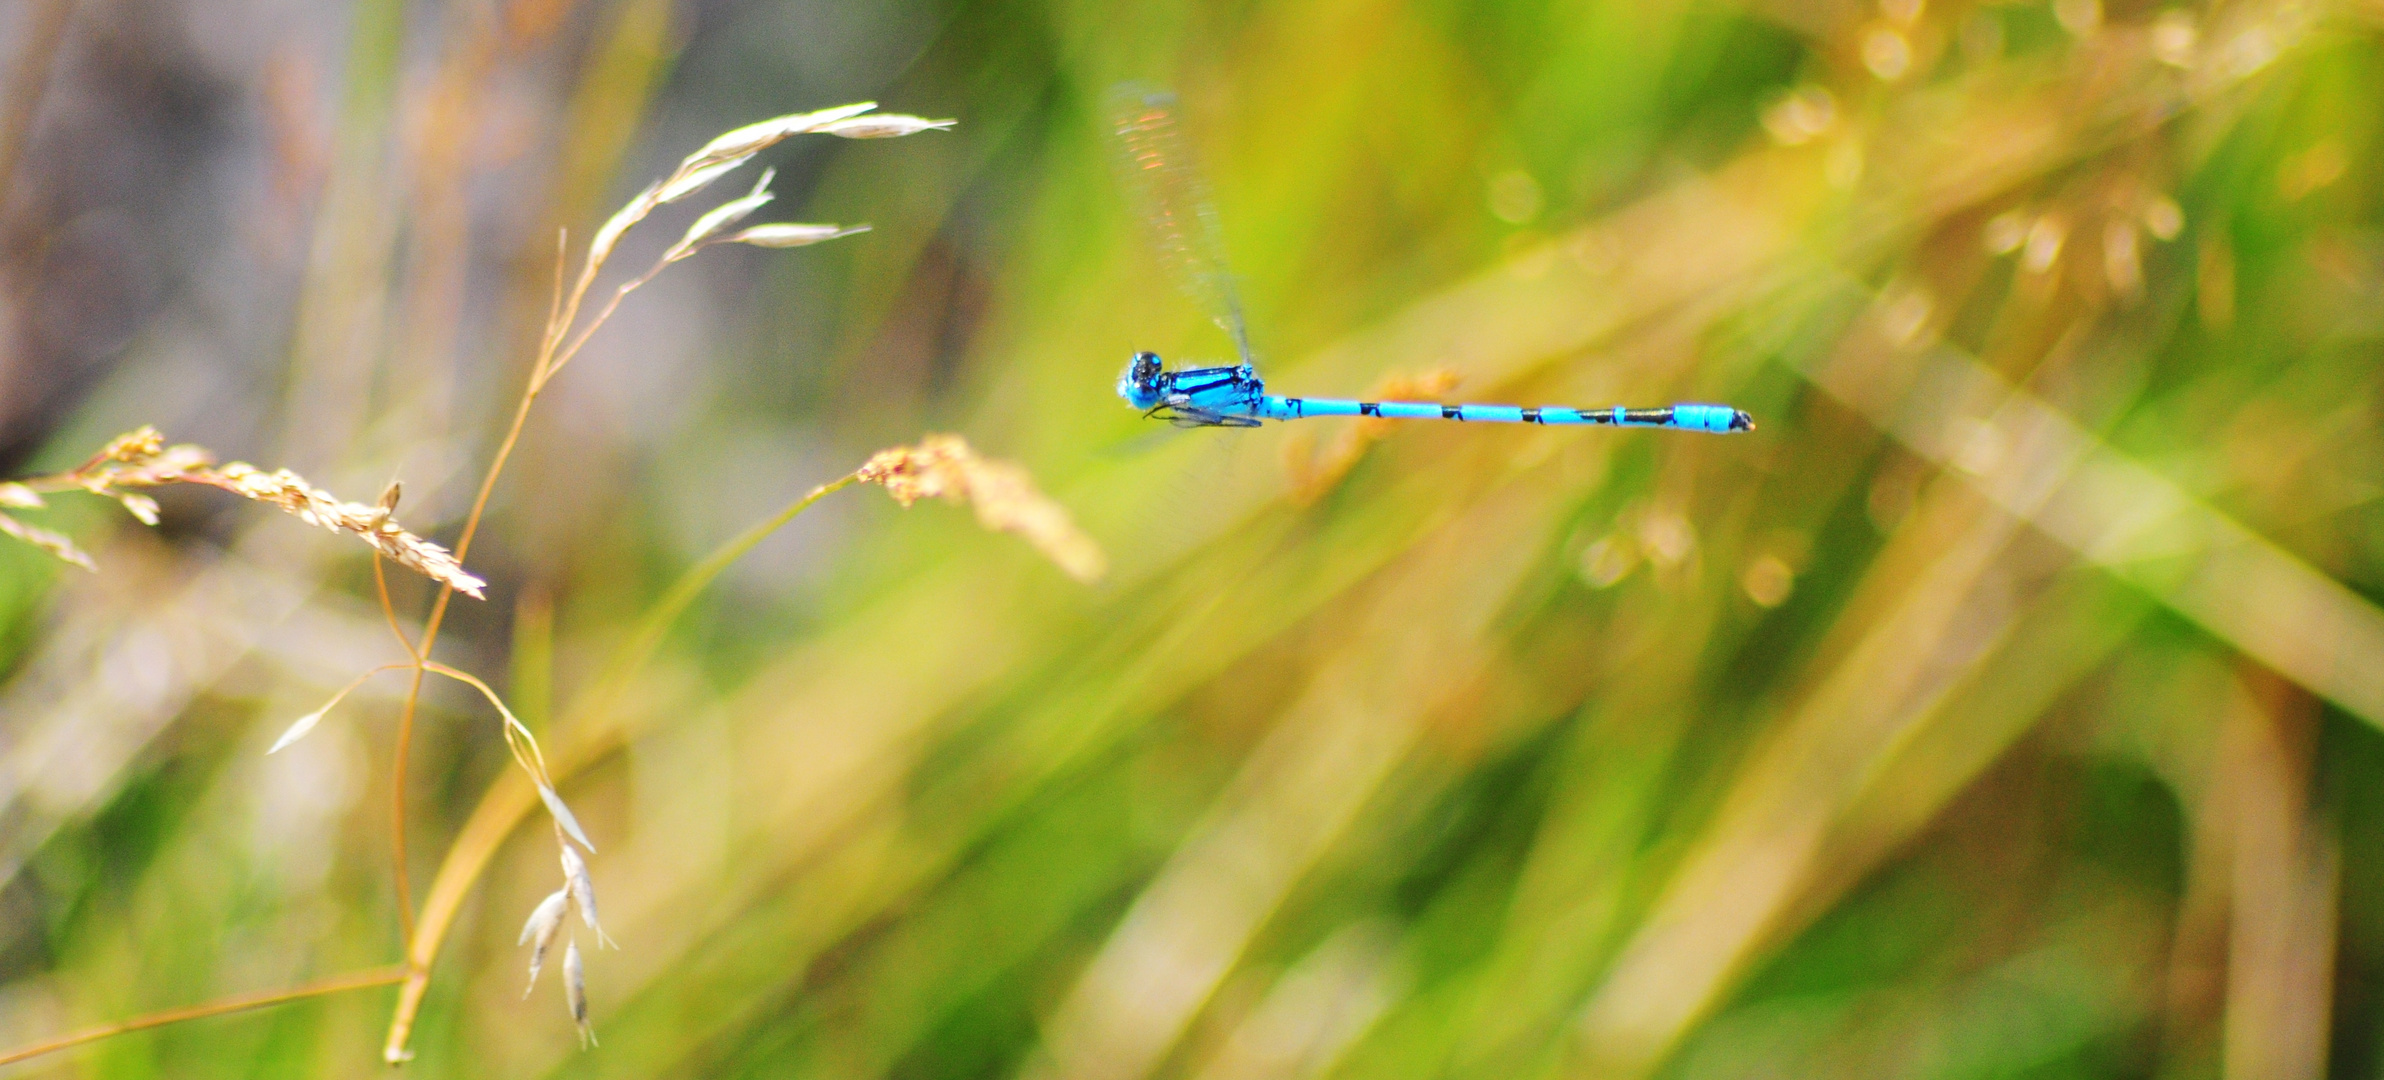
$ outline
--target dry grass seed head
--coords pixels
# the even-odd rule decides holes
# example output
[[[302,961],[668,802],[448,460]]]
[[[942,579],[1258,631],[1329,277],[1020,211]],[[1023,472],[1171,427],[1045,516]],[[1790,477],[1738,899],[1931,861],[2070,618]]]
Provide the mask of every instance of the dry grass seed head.
[[[584,924],[596,934],[600,945],[611,944],[618,947],[605,933],[600,924],[591,877],[584,859],[569,843],[560,844],[560,857],[568,893]]]
[[[768,187],[775,176],[775,169],[765,169],[751,192],[746,196],[724,203],[701,215],[690,227],[681,240],[666,252],[663,261],[672,262],[684,258],[757,209],[771,201],[773,196]]]
[[[874,110],[876,102],[861,102],[805,113],[783,115],[738,128],[722,134],[683,161],[680,171],[685,172],[709,162],[747,156],[794,135]]]
[[[621,235],[660,206],[690,197],[751,160],[756,153],[788,138],[805,133],[832,134],[847,138],[886,138],[949,128],[954,122],[897,114],[860,116],[876,107],[873,101],[772,118],[724,133],[687,157],[673,173],[644,190],[606,221],[593,237],[578,288],[584,290],[613,249]],[[698,234],[707,224],[714,233],[766,201],[767,175],[753,194],[706,215],[665,261],[675,261],[702,244]],[[734,241],[777,247],[798,245],[786,242],[772,243],[757,238],[730,238]],[[798,241],[808,243],[831,237],[823,235]],[[728,209],[728,220],[712,219]],[[803,229],[834,228],[801,225]]]
[[[157,524],[157,503],[147,495],[126,489],[181,483],[201,484],[278,506],[305,521],[333,531],[354,534],[384,556],[478,599],[486,583],[467,573],[443,547],[406,531],[389,519],[395,496],[387,492],[379,508],[344,502],[316,488],[288,469],[267,473],[241,461],[218,467],[206,449],[191,445],[167,446],[157,428],[144,426],[114,438],[84,463],[66,473],[37,479],[34,483],[56,489],[78,489],[116,500],[144,524]],[[0,518],[0,531],[16,536],[88,569],[90,560],[62,536]],[[11,483],[0,505],[39,506],[40,498],[32,484]]]
[[[390,519],[389,509],[345,502],[313,486],[287,468],[268,473],[240,461],[216,469],[198,468],[190,470],[183,479],[224,489],[253,500],[273,504],[311,524],[357,536],[383,556],[476,599],[484,599],[484,581],[466,572],[445,548],[405,530]]]
[[[96,571],[96,565],[89,555],[78,548],[70,538],[56,532],[25,524],[5,514],[0,514],[0,532],[30,544],[61,560],[86,570]]]
[[[873,456],[857,473],[860,480],[881,485],[898,502],[907,507],[923,498],[938,497],[971,505],[985,528],[1018,534],[1073,577],[1089,583],[1106,572],[1106,559],[1096,543],[1076,527],[1066,510],[1039,491],[1023,468],[1011,463],[984,459],[957,435],[929,435],[917,445],[890,449]]]
[[[290,470],[267,472],[247,463],[215,466],[215,456],[196,446],[168,446],[155,427],[138,427],[115,437],[72,470],[26,484],[0,485],[0,505],[37,509],[42,502],[35,485],[59,491],[77,489],[115,500],[144,525],[157,525],[157,500],[133,490],[165,484],[203,484],[263,503],[273,503],[311,524],[356,536],[384,556],[469,596],[482,596],[483,580],[468,574],[444,548],[404,530],[389,519],[389,497],[380,508],[340,501]],[[91,571],[91,558],[65,536],[0,517],[0,531]]]
[[[279,507],[307,522],[357,536],[379,553],[458,591],[483,599],[484,581],[466,573],[447,549],[404,530],[391,520],[401,489],[391,482],[373,507],[339,500],[288,469],[267,472],[240,461],[218,467],[210,453],[194,445],[168,446],[155,427],[145,426],[118,436],[71,472],[37,480],[49,490],[81,489],[117,500],[145,525],[158,523],[157,502],[129,488],[178,483],[204,484]],[[949,128],[954,122],[899,115],[862,117],[875,103],[862,103],[802,114],[789,114],[723,134],[683,161],[670,177],[649,186],[603,223],[591,241],[578,283],[565,303],[558,261],[556,289],[538,369],[522,408],[577,346],[555,353],[576,320],[580,300],[623,234],[661,205],[691,196],[777,142],[808,131],[850,138],[887,138]],[[1024,534],[1078,577],[1095,577],[1103,570],[1100,552],[1016,467],[977,460],[957,438],[923,448],[924,460],[880,455],[875,476],[907,504],[926,492],[971,501],[988,527]],[[504,716],[506,741],[556,821],[566,884],[534,908],[519,943],[534,942],[529,971],[532,986],[570,905],[604,943],[587,866],[570,841],[595,849],[553,788],[535,741],[490,688],[473,676],[427,660],[428,636],[412,666],[466,681],[484,693]],[[703,214],[651,272],[618,290],[623,296],[662,268],[712,243],[731,242],[773,248],[803,246],[867,229],[783,222],[723,235],[772,198],[767,170],[750,193]],[[0,514],[0,530],[90,570],[94,564],[68,538]],[[567,945],[563,972],[567,1002],[585,1047],[596,1041],[588,1023],[582,962],[574,940]],[[0,481],[0,507],[30,509],[42,507],[41,487]],[[307,735],[356,683],[321,708],[294,721],[268,753]],[[402,1005],[388,1055],[392,1063],[411,1057],[401,1049],[411,1010]]]
[[[269,756],[290,745],[311,732],[327,714],[336,702],[336,697],[334,701],[298,718],[277,739],[266,751]]]
[[[575,940],[568,942],[563,967],[564,985],[567,1007],[578,1030],[584,1049],[597,1043],[588,1019],[588,1008],[585,990],[584,966]]]
[[[799,247],[870,231],[870,225],[843,226],[795,223],[772,223],[752,227],[721,239],[725,243],[739,243],[774,249]]]
[[[682,161],[672,174],[645,188],[597,228],[575,282],[566,295],[559,277],[531,393],[564,366],[619,302],[667,266],[712,243],[742,243],[775,248],[800,246],[866,230],[866,226],[851,228],[793,223],[759,226],[731,236],[719,235],[770,199],[767,187],[774,174],[766,172],[751,194],[705,213],[651,269],[616,288],[612,298],[567,346],[587,293],[622,236],[660,206],[690,197],[751,160],[757,152],[800,133],[828,133],[850,138],[880,138],[948,128],[954,122],[901,115],[858,117],[876,107],[874,103],[860,103],[807,113],[784,115],[724,133]]]
[[[855,117],[818,126],[810,130],[846,138],[857,139],[889,138],[906,136],[932,130],[945,130],[954,125],[954,119],[932,120],[901,114],[881,114]]]
[[[529,983],[524,992],[525,999],[534,988],[541,971],[544,957],[562,928],[568,904],[567,888],[557,890],[542,900],[534,909],[524,926],[516,945],[531,944],[532,952],[528,964]]]
[[[150,425],[143,426],[117,436],[95,453],[77,472],[86,472],[100,464],[113,461],[130,463],[144,461],[158,457],[165,447],[161,431]]]

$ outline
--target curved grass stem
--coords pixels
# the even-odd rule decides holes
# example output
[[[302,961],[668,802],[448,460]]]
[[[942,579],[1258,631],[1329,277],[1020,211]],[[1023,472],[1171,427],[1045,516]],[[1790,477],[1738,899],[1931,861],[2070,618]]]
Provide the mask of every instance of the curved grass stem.
[[[399,983],[407,977],[407,968],[394,966],[349,973],[278,991],[225,998],[209,1003],[173,1009],[91,1027],[59,1037],[0,1052],[0,1065],[7,1065],[119,1035],[182,1022],[267,1007],[308,998]]]

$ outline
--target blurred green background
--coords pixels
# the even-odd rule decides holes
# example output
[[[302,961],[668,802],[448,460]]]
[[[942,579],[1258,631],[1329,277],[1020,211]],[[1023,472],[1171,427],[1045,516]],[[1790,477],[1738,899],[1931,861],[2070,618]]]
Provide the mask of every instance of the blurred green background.
[[[556,874],[545,829],[516,828],[462,907],[414,1038],[416,1075],[1107,1080],[1329,1077],[2376,1077],[2384,1063],[2384,147],[2384,7],[2371,0],[1932,2],[1925,0],[1328,0],[1194,5],[833,0],[26,0],[0,13],[0,452],[10,476],[67,465],[140,422],[362,499],[400,477],[408,525],[450,541],[532,356],[560,226],[577,237],[712,134],[771,115],[865,99],[960,125],[902,141],[786,143],[772,220],[872,222],[875,232],[804,251],[710,250],[635,296],[542,402],[470,560],[492,598],[459,604],[441,655],[492,678],[562,761],[617,950],[587,954],[598,1050],[579,1051],[552,976],[525,1002],[516,929]],[[87,502],[43,516],[96,551],[97,576],[0,546],[0,1051],[87,1024],[397,961],[388,807],[398,677],[384,677],[289,752],[262,749],[355,672],[395,659],[359,547],[213,493],[173,491],[155,532]],[[1120,79],[1171,84],[1209,175],[1272,390],[1331,396],[1445,372],[1455,401],[1739,404],[1762,425],[1749,436],[1408,424],[1368,448],[1328,420],[1248,432],[1166,430],[1120,406],[1111,385],[1131,350],[1215,359],[1229,344],[1166,279],[1114,185],[1100,101]],[[774,538],[704,595],[613,714],[571,711],[644,609],[691,562],[806,489],[932,430],[1024,464],[1108,550],[1112,574],[1085,588],[957,509],[845,491]],[[379,988],[133,1035],[7,1068],[8,1076],[374,1076],[393,992]],[[508,763],[485,705],[440,688],[417,736],[408,800],[417,893]],[[618,266],[643,266],[693,212],[633,232]]]

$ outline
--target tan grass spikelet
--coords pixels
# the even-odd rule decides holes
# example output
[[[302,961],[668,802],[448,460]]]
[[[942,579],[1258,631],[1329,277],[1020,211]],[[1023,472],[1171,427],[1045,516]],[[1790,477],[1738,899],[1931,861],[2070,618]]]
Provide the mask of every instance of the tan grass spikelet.
[[[796,223],[771,223],[751,227],[722,238],[717,242],[746,244],[759,247],[780,249],[804,246],[870,231],[870,225],[843,226]]]
[[[444,547],[404,530],[391,519],[388,508],[345,502],[315,487],[288,468],[269,473],[239,461],[218,468],[200,467],[187,470],[180,479],[229,491],[250,499],[275,505],[303,520],[331,531],[355,535],[385,557],[477,599],[484,599],[484,581],[466,572]]]
[[[158,506],[150,496],[128,489],[187,483],[215,487],[257,501],[273,504],[311,524],[357,536],[383,556],[476,598],[483,598],[484,581],[467,573],[444,547],[406,531],[391,519],[396,489],[393,485],[378,507],[341,501],[286,468],[269,473],[241,461],[218,466],[208,450],[189,444],[167,446],[155,427],[144,426],[116,437],[71,471],[0,486],[0,505],[23,507],[41,506],[40,491],[80,490],[117,501],[144,524],[156,525]],[[0,530],[40,547],[69,562],[91,568],[90,560],[65,537],[0,516]]]
[[[675,172],[645,189],[604,222],[593,236],[576,291],[583,294],[623,233],[661,206],[692,196],[746,163],[758,152],[795,135],[810,133],[838,135],[847,138],[887,138],[950,128],[954,122],[899,114],[860,116],[876,107],[872,101],[810,112],[777,117],[726,132],[683,160]],[[760,195],[768,182],[767,176],[755,194]]]
[[[61,560],[86,570],[96,571],[96,565],[88,554],[80,550],[70,538],[56,532],[25,524],[4,514],[0,514],[0,532],[27,542]]]
[[[806,113],[783,115],[735,129],[718,136],[684,160],[679,172],[684,173],[709,163],[733,158],[742,159],[786,138],[874,110],[876,102],[860,102]]]
[[[704,189],[720,177],[738,168],[751,159],[752,155],[748,154],[704,163],[690,169],[684,169],[653,192],[652,201],[654,205],[668,204],[683,199]]]
[[[703,214],[692,224],[682,239],[664,254],[664,262],[676,261],[686,256],[773,199],[768,186],[775,176],[775,169],[765,169],[748,195],[722,204]]]
[[[394,670],[405,665],[390,664],[380,666],[359,674],[317,709],[296,719],[265,752],[269,755],[276,753],[309,734],[321,721],[349,695],[374,676],[383,672]]]
[[[325,718],[338,699],[331,704],[327,704],[309,713],[305,714],[293,721],[266,751],[268,755],[276,753],[306,736]]]
[[[565,888],[583,923],[596,934],[599,946],[609,944],[618,947],[603,930],[598,917],[596,900],[591,877],[585,860],[568,842],[560,845],[560,859],[566,882]]]
[[[550,894],[537,905],[523,927],[516,945],[528,944],[533,949],[528,963],[528,982],[523,995],[525,999],[534,988],[541,971],[545,957],[563,925],[568,905],[567,887]]]
[[[531,780],[559,830],[590,852],[597,850],[555,789],[552,778],[535,737],[488,684],[473,674],[435,661],[421,660],[421,669],[461,682],[477,691],[500,714],[503,735],[510,753]]]
[[[855,139],[894,138],[935,130],[945,130],[954,125],[954,120],[931,120],[903,114],[880,114],[857,116],[824,124],[810,129],[817,132]]]
[[[666,267],[714,243],[738,243],[771,248],[797,247],[864,231],[869,227],[785,223],[756,226],[730,236],[723,233],[771,199],[768,186],[775,172],[766,172],[750,194],[708,211],[651,268],[617,286],[589,323],[579,329],[581,306],[621,237],[660,207],[693,196],[751,160],[759,151],[799,134],[832,134],[847,138],[886,138],[950,128],[955,122],[897,114],[861,116],[877,106],[864,102],[806,113],[784,115],[726,132],[683,160],[671,174],[646,187],[601,224],[593,235],[573,285],[563,289],[559,264],[556,292],[529,392],[530,398],[566,365],[619,304]]]
[[[579,1032],[584,1050],[597,1042],[588,1018],[588,1006],[585,989],[584,966],[575,940],[568,942],[562,970],[567,1007]]]
[[[855,475],[862,482],[881,484],[896,501],[907,507],[923,498],[938,497],[971,505],[985,528],[1020,535],[1072,577],[1089,583],[1106,573],[1106,558],[1097,544],[1077,527],[1064,508],[1040,492],[1024,469],[1014,464],[982,458],[958,435],[928,435],[916,446],[897,447],[876,453]]]

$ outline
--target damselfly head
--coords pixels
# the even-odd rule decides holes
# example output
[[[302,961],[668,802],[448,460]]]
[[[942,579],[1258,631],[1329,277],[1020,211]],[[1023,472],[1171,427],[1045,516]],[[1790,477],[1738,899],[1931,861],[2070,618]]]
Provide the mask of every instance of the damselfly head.
[[[1162,362],[1157,354],[1145,351],[1135,353],[1128,366],[1118,380],[1117,391],[1129,404],[1138,409],[1148,410],[1158,405],[1165,395],[1162,385]]]

